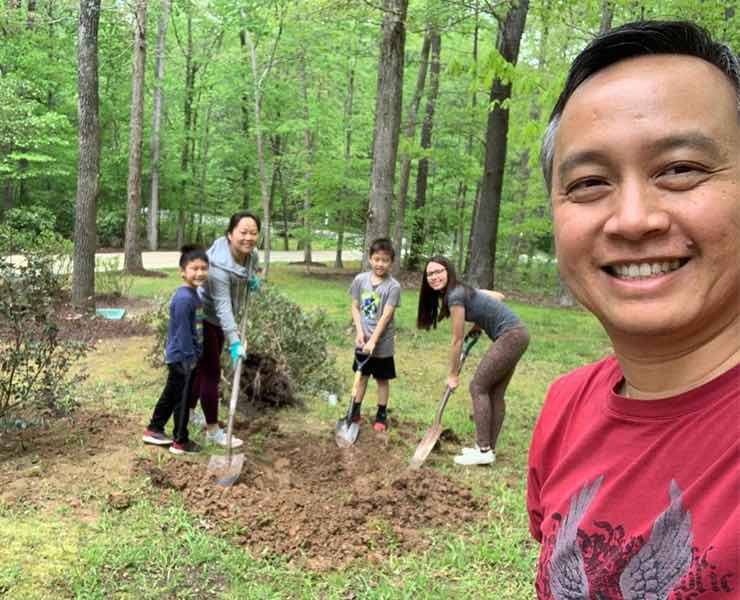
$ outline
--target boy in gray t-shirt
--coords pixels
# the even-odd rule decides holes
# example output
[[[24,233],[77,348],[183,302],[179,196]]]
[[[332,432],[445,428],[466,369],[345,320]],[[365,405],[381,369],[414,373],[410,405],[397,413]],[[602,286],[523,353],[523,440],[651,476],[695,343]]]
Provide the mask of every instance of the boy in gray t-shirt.
[[[360,421],[361,406],[370,376],[375,378],[378,388],[378,406],[373,429],[381,432],[386,430],[386,413],[389,394],[389,381],[396,377],[394,358],[394,315],[396,307],[400,305],[401,287],[390,271],[395,255],[391,241],[385,237],[374,241],[369,248],[370,271],[358,274],[353,281],[349,291],[352,298],[352,316],[356,334],[355,340],[356,354],[353,366],[353,371],[360,369],[362,376],[357,384],[352,413],[352,420],[356,422]]]

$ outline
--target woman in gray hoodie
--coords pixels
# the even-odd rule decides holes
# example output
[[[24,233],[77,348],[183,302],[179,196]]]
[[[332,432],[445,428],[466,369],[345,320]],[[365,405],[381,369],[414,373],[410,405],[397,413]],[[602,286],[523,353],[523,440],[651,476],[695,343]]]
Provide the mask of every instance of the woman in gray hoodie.
[[[191,411],[191,423],[196,426],[205,423],[207,430],[207,441],[222,446],[226,446],[226,435],[218,423],[219,387],[221,372],[220,357],[226,340],[233,361],[246,356],[246,339],[240,339],[237,323],[237,319],[248,289],[255,290],[259,287],[259,280],[256,275],[259,261],[256,247],[260,232],[260,219],[254,213],[243,211],[231,216],[225,235],[214,242],[207,252],[209,259],[209,279],[199,290],[203,305],[203,352],[198,364],[197,378],[194,382],[190,405]],[[193,412],[200,397],[204,417]],[[232,436],[232,447],[242,446],[242,440]]]

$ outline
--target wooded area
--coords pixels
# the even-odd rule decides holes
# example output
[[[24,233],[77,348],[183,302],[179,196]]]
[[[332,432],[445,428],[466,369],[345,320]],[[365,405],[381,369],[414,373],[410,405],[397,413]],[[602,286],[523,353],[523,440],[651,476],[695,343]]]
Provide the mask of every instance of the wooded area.
[[[363,247],[367,239],[389,235],[403,251],[403,265],[416,269],[423,257],[437,252],[451,255],[475,285],[492,287],[495,276],[535,262],[553,264],[548,202],[537,163],[542,132],[572,56],[600,31],[637,18],[687,18],[701,23],[719,40],[737,48],[739,26],[731,2],[603,0],[509,0],[382,0],[361,2],[346,0],[159,0],[81,0],[79,5],[60,0],[6,0],[0,8],[0,173],[3,223],[51,229],[75,241],[74,296],[77,306],[93,297],[94,248],[125,246],[126,270],[141,270],[141,248],[173,248],[188,240],[207,244],[223,230],[224,218],[237,209],[254,209],[263,217],[264,261],[268,269],[270,248],[299,243],[310,266],[312,241],[336,248],[337,266],[344,246]]]

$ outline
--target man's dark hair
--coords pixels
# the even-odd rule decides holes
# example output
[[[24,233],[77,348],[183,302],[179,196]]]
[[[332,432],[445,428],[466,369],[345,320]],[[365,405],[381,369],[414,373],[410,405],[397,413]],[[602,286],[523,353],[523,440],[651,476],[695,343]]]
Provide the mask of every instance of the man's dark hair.
[[[206,252],[203,247],[196,245],[183,245],[180,250],[181,254],[179,262],[180,269],[183,269],[191,262],[195,260],[202,260],[208,264],[209,260]]]
[[[262,230],[261,229],[261,222],[259,217],[255,214],[250,211],[241,211],[231,215],[225,234],[227,235],[232,233],[242,219],[247,218],[252,219],[256,224],[258,231]]]
[[[740,64],[737,57],[730,48],[713,40],[707,31],[694,23],[683,21],[639,21],[625,24],[595,38],[573,61],[563,89],[551,114],[541,147],[540,160],[547,189],[551,190],[555,135],[565,106],[576,89],[588,78],[599,71],[625,59],[649,55],[670,54],[694,56],[712,64],[725,74],[736,91],[738,112],[740,113]]]
[[[378,238],[372,242],[369,248],[368,256],[372,256],[374,254],[378,252],[385,252],[389,254],[392,261],[395,259],[395,251],[392,242],[389,238]]]

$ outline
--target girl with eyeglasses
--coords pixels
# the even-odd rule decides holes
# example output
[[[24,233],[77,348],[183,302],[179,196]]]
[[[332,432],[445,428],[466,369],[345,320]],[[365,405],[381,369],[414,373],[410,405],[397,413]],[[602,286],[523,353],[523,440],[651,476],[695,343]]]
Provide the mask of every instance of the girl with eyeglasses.
[[[438,256],[430,258],[425,266],[421,285],[417,317],[417,328],[427,330],[436,327],[438,322],[446,318],[451,318],[452,330],[447,386],[453,390],[459,386],[459,360],[465,334],[465,322],[472,323],[473,328],[484,331],[493,343],[477,367],[469,388],[472,402],[476,433],[476,444],[470,448],[464,448],[454,460],[459,465],[487,465],[494,464],[496,443],[505,417],[505,392],[518,362],[528,346],[529,336],[526,326],[502,301],[505,296],[497,292],[474,288],[458,280],[453,264],[445,257]]]

